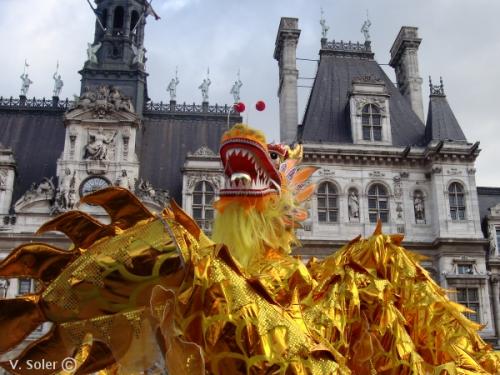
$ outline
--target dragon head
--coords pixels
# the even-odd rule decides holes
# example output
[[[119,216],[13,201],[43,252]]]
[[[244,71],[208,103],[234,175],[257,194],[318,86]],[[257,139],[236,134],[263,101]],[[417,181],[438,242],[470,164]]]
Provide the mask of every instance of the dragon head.
[[[224,169],[225,185],[220,192],[220,197],[229,196],[242,196],[261,197],[270,194],[279,194],[282,187],[282,180],[278,169],[280,164],[287,157],[287,150],[285,146],[281,145],[267,145],[263,134],[242,124],[237,124],[223,135],[220,150],[220,155]]]
[[[272,249],[284,252],[290,252],[290,244],[295,241],[294,230],[307,216],[307,212],[299,207],[301,202],[308,198],[313,190],[313,186],[304,183],[317,168],[311,167],[299,168],[297,164],[303,152],[300,145],[293,148],[280,144],[267,144],[264,134],[243,124],[237,124],[222,136],[220,154],[224,170],[225,186],[220,191],[220,199],[215,204],[218,214],[216,218],[212,237],[217,242],[227,244],[242,263],[248,264],[253,254]]]

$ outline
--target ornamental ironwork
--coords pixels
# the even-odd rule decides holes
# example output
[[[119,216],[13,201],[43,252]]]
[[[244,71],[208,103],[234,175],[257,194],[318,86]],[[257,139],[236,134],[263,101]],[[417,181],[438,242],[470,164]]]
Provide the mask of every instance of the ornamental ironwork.
[[[52,109],[67,110],[73,108],[75,104],[75,101],[67,99],[65,100],[60,100],[41,98],[43,99],[20,97],[16,98],[12,97],[8,98],[0,97],[0,108],[7,108],[30,109]]]
[[[333,40],[334,41],[324,41],[322,44],[322,49],[338,51],[349,52],[359,52],[363,53],[367,52],[371,53],[371,43],[368,41],[364,43],[360,43],[358,42],[354,43],[350,41],[348,42],[341,41],[337,41]]]
[[[188,114],[193,113],[203,113],[221,115],[237,115],[237,114],[232,105],[198,105],[194,103],[190,104],[182,103],[184,104],[156,102],[149,101],[145,106],[145,111],[159,112],[166,113],[184,113]]]

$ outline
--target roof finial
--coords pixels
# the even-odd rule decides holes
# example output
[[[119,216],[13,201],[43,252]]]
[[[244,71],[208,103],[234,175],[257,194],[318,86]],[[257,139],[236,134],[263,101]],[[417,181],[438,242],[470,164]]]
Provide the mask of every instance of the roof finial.
[[[429,81],[430,95],[433,96],[445,96],[444,89],[444,85],[442,77],[440,77],[440,84],[438,85],[434,85],[432,82],[431,76],[429,76]]]
[[[324,12],[322,7],[320,7],[321,16],[320,20],[319,24],[320,23],[322,31],[322,39],[326,39],[327,37],[327,33],[330,28],[329,27],[326,23],[326,21],[324,18]]]
[[[365,38],[365,42],[370,42],[370,35],[369,30],[372,24],[369,18],[368,10],[365,12],[367,13],[367,17],[363,24],[361,29],[361,33],[363,33]]]

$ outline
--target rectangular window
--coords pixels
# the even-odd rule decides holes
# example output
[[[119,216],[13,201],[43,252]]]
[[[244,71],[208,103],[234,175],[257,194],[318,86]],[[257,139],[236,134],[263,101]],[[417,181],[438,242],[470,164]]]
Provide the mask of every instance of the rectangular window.
[[[18,295],[20,295],[29,294],[31,291],[31,279],[19,279],[18,284]]]
[[[496,233],[497,249],[498,249],[500,245],[500,228],[496,228]]]
[[[373,128],[373,132],[374,140],[377,141],[381,141],[382,139],[382,128],[379,126],[374,126]]]
[[[363,129],[363,140],[371,140],[371,128],[368,126],[363,126],[362,131]]]
[[[476,312],[474,313],[465,313],[464,315],[471,320],[480,323],[480,309],[479,296],[479,292],[478,288],[457,288],[457,302]]]
[[[463,264],[458,264],[457,267],[457,273],[463,275],[469,274],[473,274],[473,267],[472,263],[465,263]]]

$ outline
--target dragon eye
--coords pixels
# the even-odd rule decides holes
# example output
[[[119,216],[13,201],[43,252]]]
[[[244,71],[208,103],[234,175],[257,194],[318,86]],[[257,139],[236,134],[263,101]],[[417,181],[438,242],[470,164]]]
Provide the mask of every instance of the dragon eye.
[[[278,158],[278,154],[275,152],[271,152],[270,155],[271,159],[276,160]]]

